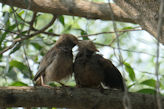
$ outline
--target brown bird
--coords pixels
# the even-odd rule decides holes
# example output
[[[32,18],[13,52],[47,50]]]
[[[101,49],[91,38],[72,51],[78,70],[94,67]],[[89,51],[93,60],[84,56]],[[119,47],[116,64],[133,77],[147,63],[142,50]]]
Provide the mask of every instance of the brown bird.
[[[79,51],[75,59],[74,66],[75,82],[76,80],[77,87],[81,87],[96,88],[101,87],[101,83],[102,83],[106,86],[110,88],[114,88],[124,90],[123,79],[118,69],[113,65],[111,61],[104,58],[100,55],[95,52],[98,51],[95,46],[92,42],[88,40],[83,40],[85,41],[79,41],[78,47],[79,45]]]
[[[78,43],[78,39],[74,36],[70,34],[64,34],[60,36],[53,48],[50,49],[45,55],[42,60],[40,64],[39,69],[34,78],[35,85],[46,85],[44,84],[52,81],[55,81],[60,83],[61,81],[62,80],[67,78],[71,76],[73,72],[73,61],[72,48]]]

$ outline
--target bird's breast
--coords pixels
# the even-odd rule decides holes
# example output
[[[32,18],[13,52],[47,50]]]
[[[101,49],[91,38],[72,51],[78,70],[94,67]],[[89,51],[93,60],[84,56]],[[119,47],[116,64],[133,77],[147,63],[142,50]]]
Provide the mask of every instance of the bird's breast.
[[[78,82],[80,84],[83,86],[92,87],[97,87],[100,83],[102,81],[103,77],[104,76],[102,71],[98,63],[97,62],[97,61],[91,59],[93,58],[88,59],[90,58],[86,59],[82,58],[80,59],[81,58],[77,59],[76,58],[74,68],[75,78]]]
[[[56,54],[56,59],[53,60],[51,64],[47,67],[45,75],[45,81],[56,81],[58,82],[62,80],[63,79],[67,78],[67,77],[71,76],[71,75],[73,71],[73,67],[72,69],[73,63],[73,56],[71,55],[58,54],[57,56]]]

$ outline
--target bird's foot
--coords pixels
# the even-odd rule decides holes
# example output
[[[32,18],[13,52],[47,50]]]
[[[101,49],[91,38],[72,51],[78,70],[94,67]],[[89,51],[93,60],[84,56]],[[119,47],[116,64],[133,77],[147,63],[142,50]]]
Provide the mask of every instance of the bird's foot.
[[[51,88],[53,87],[45,84],[40,85],[47,88]]]

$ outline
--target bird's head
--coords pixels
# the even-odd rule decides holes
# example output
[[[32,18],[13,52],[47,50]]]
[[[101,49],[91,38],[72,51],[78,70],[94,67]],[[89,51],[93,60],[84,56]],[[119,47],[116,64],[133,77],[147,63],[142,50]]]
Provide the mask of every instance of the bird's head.
[[[92,41],[88,40],[81,40],[83,41],[79,41],[78,45],[79,47],[79,51],[81,50],[84,51],[82,50],[87,50],[93,52],[94,52],[98,51],[96,47]]]
[[[78,41],[77,37],[73,36],[75,35],[67,34],[62,34],[59,38],[58,42],[57,40],[57,45],[62,47],[63,46],[70,48],[73,48],[77,43],[78,45]]]

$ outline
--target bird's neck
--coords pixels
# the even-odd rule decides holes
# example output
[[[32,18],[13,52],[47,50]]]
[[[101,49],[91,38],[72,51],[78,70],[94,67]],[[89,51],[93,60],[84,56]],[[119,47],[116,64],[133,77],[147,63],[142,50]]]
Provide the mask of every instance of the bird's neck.
[[[72,48],[68,47],[57,47],[59,51],[64,52],[72,52]]]
[[[91,51],[87,49],[83,49],[85,50],[80,50],[79,53],[79,55],[83,56],[88,57],[92,56],[95,52]]]
[[[75,45],[72,41],[68,40],[60,40],[62,41],[57,41],[56,43],[56,47],[59,48],[68,48],[72,49]]]

